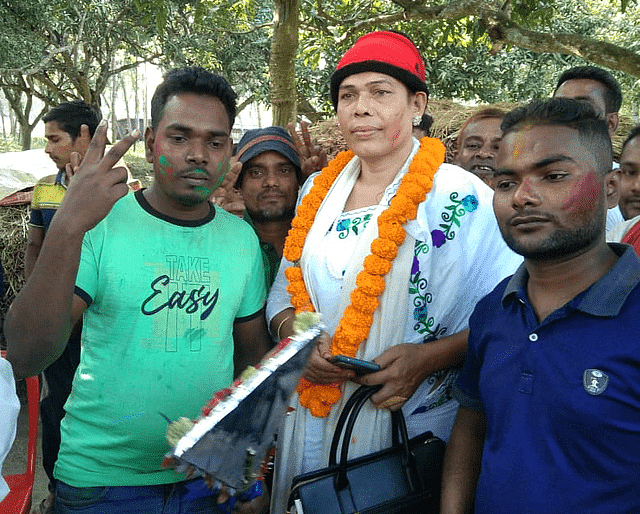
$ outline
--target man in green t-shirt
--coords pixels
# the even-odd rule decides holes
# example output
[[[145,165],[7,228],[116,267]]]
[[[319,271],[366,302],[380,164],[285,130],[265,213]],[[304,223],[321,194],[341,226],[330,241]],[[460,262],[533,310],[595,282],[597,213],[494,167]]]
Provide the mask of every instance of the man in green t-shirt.
[[[152,125],[145,132],[146,158],[153,164],[155,181],[150,188],[127,195],[126,170],[113,167],[139,135],[136,130],[103,155],[106,138],[106,123],[100,124],[80,165],[78,155],[71,159],[76,171],[54,219],[29,280],[12,305],[5,322],[8,355],[17,376],[36,375],[63,351],[72,324],[84,314],[81,361],[75,375],[62,426],[62,441],[56,468],[56,513],[78,512],[90,507],[92,513],[212,512],[217,500],[212,497],[190,499],[184,478],[160,467],[161,458],[169,448],[164,436],[166,425],[162,418],[195,417],[214,391],[227,386],[246,365],[258,363],[270,343],[263,312],[265,293],[262,259],[257,238],[248,225],[207,201],[213,190],[220,185],[229,165],[236,96],[226,80],[199,67],[169,71],[152,98]]]

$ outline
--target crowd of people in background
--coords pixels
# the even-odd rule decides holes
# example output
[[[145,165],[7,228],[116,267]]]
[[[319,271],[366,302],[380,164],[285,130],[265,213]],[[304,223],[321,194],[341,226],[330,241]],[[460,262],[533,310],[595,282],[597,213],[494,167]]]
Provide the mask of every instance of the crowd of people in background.
[[[618,129],[622,93],[616,79],[600,68],[580,66],[562,73],[549,100],[537,100],[509,112],[492,107],[479,109],[460,127],[451,164],[444,162],[445,146],[428,135],[432,122],[423,58],[411,40],[398,32],[380,31],[363,36],[342,56],[330,80],[330,96],[348,150],[331,159],[310,137],[308,125],[251,129],[234,145],[230,135],[236,115],[236,94],[224,78],[197,66],[170,71],[152,97],[152,122],[143,136],[136,131],[107,149],[107,127],[93,107],[81,102],[62,103],[45,116],[46,151],[60,171],[35,186],[25,260],[27,281],[6,315],[7,360],[0,360],[1,462],[13,441],[18,406],[13,379],[43,373],[48,392],[41,402],[43,465],[50,482],[50,495],[37,505],[38,513],[219,513],[225,495],[190,495],[193,480],[159,466],[167,449],[165,418],[196,417],[213,392],[228,386],[245,366],[255,364],[279,341],[292,335],[296,311],[320,311],[326,330],[310,357],[278,434],[273,480],[258,499],[237,503],[234,512],[283,514],[292,508],[289,497],[293,477],[326,467],[337,420],[350,395],[361,385],[381,385],[361,412],[348,450],[352,459],[390,446],[389,412],[402,410],[411,437],[429,431],[447,442],[440,507],[442,513],[585,512],[618,514],[640,512],[640,420],[640,137],[640,125],[630,130],[617,163],[613,161],[611,138]],[[120,159],[140,136],[155,179],[150,187],[133,192]],[[376,362],[381,370],[362,376],[333,362],[336,353]],[[0,499],[8,492],[0,479]]]

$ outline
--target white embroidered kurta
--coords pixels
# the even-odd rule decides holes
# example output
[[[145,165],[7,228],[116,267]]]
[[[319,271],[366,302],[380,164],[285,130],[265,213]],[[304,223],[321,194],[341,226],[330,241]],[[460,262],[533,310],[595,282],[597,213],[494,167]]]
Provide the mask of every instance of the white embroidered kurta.
[[[381,298],[393,318],[383,318],[378,327],[373,327],[368,340],[359,347],[358,357],[371,361],[396,343],[424,343],[466,330],[468,319],[477,301],[490,291],[501,280],[514,272],[523,259],[507,248],[498,229],[492,208],[492,190],[473,175],[458,167],[443,163],[435,175],[433,189],[419,206],[416,219],[406,224],[407,239],[401,247],[390,274],[386,277],[387,289]],[[314,237],[311,245],[305,245],[302,268],[307,274],[307,286],[317,310],[333,334],[345,306],[343,286],[352,289],[354,277],[362,267],[362,260],[369,252],[370,240],[377,235],[376,215],[387,208],[418,146],[414,140],[413,153],[397,177],[387,188],[379,205],[342,213],[343,201],[321,237]],[[344,402],[358,385],[350,382],[343,386],[342,400],[335,405],[327,418],[313,418],[306,408],[300,407],[296,393],[290,402],[293,410],[285,420],[279,435],[272,503],[272,514],[285,513],[291,480],[295,475],[326,466],[333,428]],[[403,408],[410,437],[429,430],[447,441],[458,407],[450,392],[457,370],[441,371],[427,378]],[[389,412],[367,406],[358,418],[349,458],[371,453],[389,445]],[[270,319],[290,305],[284,269],[292,264],[284,259],[268,300],[267,317]],[[389,285],[393,273],[403,281],[395,292],[390,294]],[[310,177],[301,190],[301,199],[310,189],[315,176]],[[374,345],[370,343],[374,328],[377,328],[381,336]],[[359,172],[359,162],[355,157],[342,173],[350,167]],[[337,192],[345,201],[350,190]],[[432,391],[439,379],[443,381]]]
[[[0,465],[0,470],[2,469],[2,465],[12,446],[16,434],[17,424],[17,420],[20,409],[20,403],[16,393],[16,388],[11,363],[0,356]],[[9,491],[7,484],[0,475],[0,501],[5,498]]]

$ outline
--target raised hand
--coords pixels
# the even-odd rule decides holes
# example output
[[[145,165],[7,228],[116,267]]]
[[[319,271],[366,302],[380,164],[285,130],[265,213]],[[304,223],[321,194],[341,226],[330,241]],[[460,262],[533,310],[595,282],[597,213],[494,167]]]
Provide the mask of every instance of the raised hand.
[[[107,141],[107,124],[104,120],[96,129],[82,162],[78,163],[78,156],[73,157],[67,173],[72,176],[62,203],[56,214],[56,218],[64,220],[70,230],[85,232],[91,229],[107,215],[117,200],[126,195],[128,191],[127,182],[128,175],[126,169],[122,167],[114,167],[130,147],[139,137],[139,131],[134,131],[117,143],[105,154],[105,149]],[[81,130],[85,129],[84,125]]]
[[[66,180],[65,184],[69,184],[73,176],[79,167],[82,159],[78,152],[72,152],[70,155],[70,162],[65,165],[65,172]]]
[[[222,183],[211,195],[210,200],[227,211],[239,217],[243,217],[245,205],[242,195],[235,187],[236,182],[242,169],[242,163],[233,157],[229,164],[230,168],[226,174]]]
[[[302,137],[297,133],[294,123],[289,123],[287,127],[298,153],[300,157],[302,179],[305,180],[309,175],[326,167],[328,163],[326,151],[312,143],[308,127],[310,125],[304,121],[300,121],[300,125]]]
[[[70,156],[70,162],[66,164],[65,169],[66,180],[65,184],[69,184],[73,176],[79,167],[81,163],[82,159],[81,155],[77,152],[72,152]],[[88,125],[83,124],[80,128],[80,135],[79,137],[86,140],[90,140],[90,134]]]

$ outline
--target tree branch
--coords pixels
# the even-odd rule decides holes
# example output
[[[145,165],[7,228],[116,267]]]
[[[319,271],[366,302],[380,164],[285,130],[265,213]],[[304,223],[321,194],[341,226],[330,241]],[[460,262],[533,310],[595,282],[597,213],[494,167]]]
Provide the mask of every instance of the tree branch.
[[[22,68],[0,68],[0,74],[20,74],[31,75],[39,73],[46,69],[53,59],[59,54],[67,52],[72,49],[72,45],[66,45],[53,50],[48,51],[47,57],[44,58],[40,63],[35,66],[31,68],[26,70]]]
[[[553,34],[530,31],[519,26],[507,18],[499,16],[493,25],[496,30],[490,31],[490,35],[494,41],[506,44],[513,45],[536,52],[544,52],[578,56],[592,62],[612,69],[616,69],[640,78],[640,55],[633,51],[607,42],[584,37],[576,34],[562,33]]]
[[[401,11],[378,16],[352,24],[344,34],[342,41],[352,38],[354,34],[364,31],[380,24],[388,24],[403,20],[429,20],[438,21],[449,20],[453,21],[472,16],[482,20],[489,29],[489,35],[493,42],[515,46],[536,52],[547,52],[578,56],[596,64],[625,72],[640,78],[640,55],[634,51],[603,41],[581,36],[577,34],[536,32],[523,28],[511,20],[507,13],[480,0],[457,0],[438,6],[426,5],[430,0],[417,0],[409,5],[405,0],[398,0],[395,4],[409,6]]]
[[[327,14],[325,10],[324,9],[323,1],[321,0],[317,0],[317,5],[318,15],[323,18],[327,20],[328,22],[338,26],[343,24],[345,20],[339,20]]]
[[[251,94],[250,96],[241,102],[237,106],[236,111],[237,115],[239,113],[250,104],[254,102],[255,100],[255,94]]]

